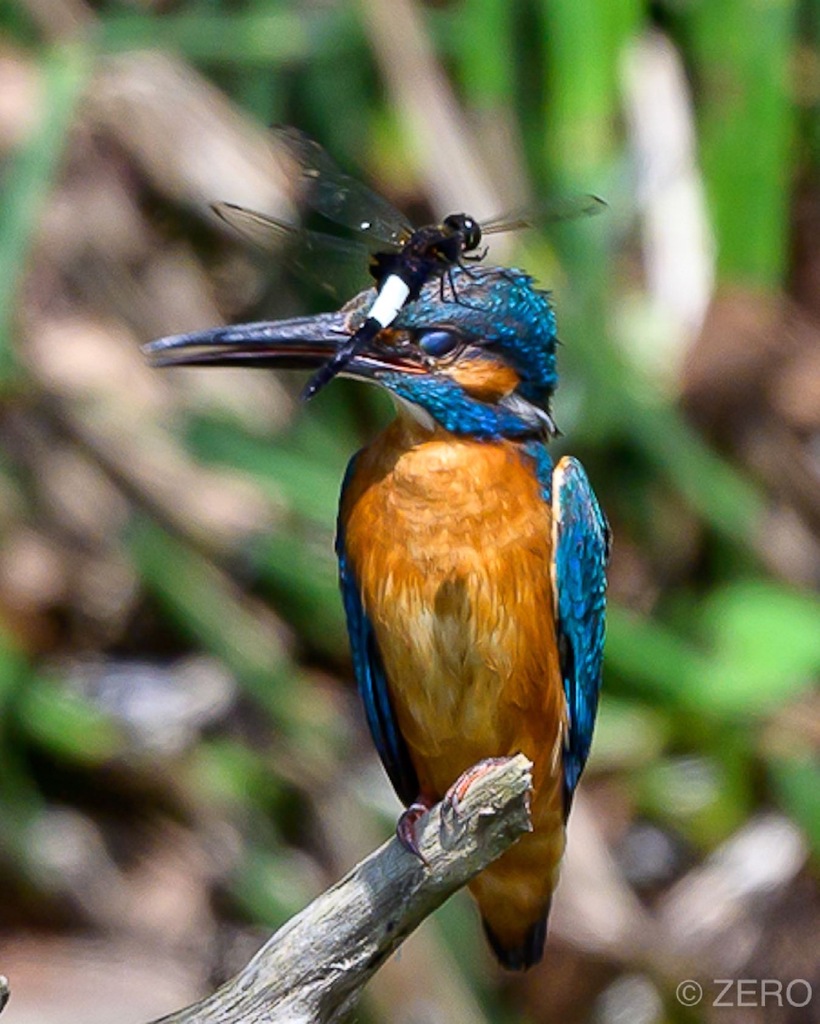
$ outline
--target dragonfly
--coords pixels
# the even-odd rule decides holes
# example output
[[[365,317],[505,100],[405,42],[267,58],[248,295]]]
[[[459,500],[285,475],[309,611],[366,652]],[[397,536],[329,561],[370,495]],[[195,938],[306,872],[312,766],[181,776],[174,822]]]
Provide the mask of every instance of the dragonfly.
[[[457,266],[465,269],[487,256],[481,242],[490,235],[597,213],[607,206],[604,200],[594,195],[573,196],[530,211],[520,211],[482,221],[466,213],[449,214],[440,223],[416,226],[386,198],[341,169],[321,145],[300,130],[292,127],[272,128],[273,145],[291,171],[295,171],[293,183],[296,201],[324,218],[357,234],[358,240],[302,227],[229,202],[214,202],[210,208],[231,227],[260,248],[281,250],[285,246],[296,269],[315,277],[315,265],[359,259],[375,282],[376,295],[362,323],[338,348],[335,354],[312,376],[302,393],[303,400],[314,396],[381,332],[389,327],[406,304],[416,300],[429,280],[440,279],[441,297],[445,302],[444,281],[449,283],[452,302],[460,302],[451,271]]]

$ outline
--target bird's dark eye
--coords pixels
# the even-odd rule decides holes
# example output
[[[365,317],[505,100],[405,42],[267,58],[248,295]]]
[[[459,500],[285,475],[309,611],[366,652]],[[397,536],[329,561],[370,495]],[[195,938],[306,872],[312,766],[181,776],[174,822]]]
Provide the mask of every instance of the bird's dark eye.
[[[416,332],[416,342],[425,353],[435,358],[441,358],[450,354],[457,350],[464,342],[462,335],[454,329],[438,328]]]

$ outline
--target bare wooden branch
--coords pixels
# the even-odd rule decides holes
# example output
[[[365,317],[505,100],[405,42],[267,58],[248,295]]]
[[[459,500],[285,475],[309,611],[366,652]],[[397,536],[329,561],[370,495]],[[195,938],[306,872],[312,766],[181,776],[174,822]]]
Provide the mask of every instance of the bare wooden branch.
[[[529,809],[532,764],[521,755],[487,766],[487,771],[471,783],[456,812],[448,801],[438,804],[418,825],[419,846],[427,865],[401,847],[395,838],[380,848],[272,936],[241,973],[204,1000],[162,1019],[161,1024],[243,1024],[287,1022],[293,1024],[328,1024],[342,1020],[355,1004],[365,983],[393,951],[438,906],[531,829]]]

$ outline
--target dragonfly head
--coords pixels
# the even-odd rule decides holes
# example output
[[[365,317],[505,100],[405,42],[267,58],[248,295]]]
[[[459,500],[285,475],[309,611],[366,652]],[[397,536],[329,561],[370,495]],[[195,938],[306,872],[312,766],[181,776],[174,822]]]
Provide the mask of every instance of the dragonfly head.
[[[476,250],[481,243],[482,233],[479,222],[469,215],[463,214],[452,214],[444,218],[443,226],[452,232],[460,234],[462,241],[462,251],[469,252]]]

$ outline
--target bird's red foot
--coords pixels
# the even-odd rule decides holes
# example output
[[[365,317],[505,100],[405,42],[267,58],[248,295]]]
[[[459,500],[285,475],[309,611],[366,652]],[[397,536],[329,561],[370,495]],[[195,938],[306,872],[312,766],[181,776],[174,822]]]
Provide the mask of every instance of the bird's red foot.
[[[450,786],[445,795],[443,803],[451,808],[456,817],[460,811],[460,806],[470,787],[492,768],[503,764],[511,759],[507,757],[493,757],[482,760],[468,769]]]
[[[420,859],[425,866],[429,866],[428,862],[419,849],[415,833],[415,826],[421,817],[428,812],[433,805],[433,801],[421,796],[417,800],[405,809],[399,817],[396,828],[396,835],[400,843],[406,850]]]

